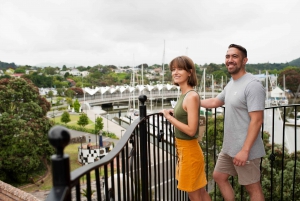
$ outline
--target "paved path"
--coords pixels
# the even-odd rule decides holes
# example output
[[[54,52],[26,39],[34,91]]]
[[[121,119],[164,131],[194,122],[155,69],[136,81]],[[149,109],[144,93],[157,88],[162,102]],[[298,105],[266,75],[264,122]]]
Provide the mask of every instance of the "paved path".
[[[95,108],[92,110],[87,110],[85,111],[88,117],[91,121],[95,122],[96,117],[97,117],[101,116],[103,120],[104,127],[103,129],[104,131],[108,131],[115,134],[120,140],[121,136],[122,135],[124,134],[126,129],[106,118],[106,111],[102,110],[99,108]]]

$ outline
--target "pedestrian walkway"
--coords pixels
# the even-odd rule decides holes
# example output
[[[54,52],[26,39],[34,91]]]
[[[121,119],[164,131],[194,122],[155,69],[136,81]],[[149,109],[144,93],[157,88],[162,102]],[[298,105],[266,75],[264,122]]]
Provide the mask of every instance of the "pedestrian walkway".
[[[108,132],[113,133],[120,139],[122,135],[123,134],[124,134],[126,129],[122,127],[116,123],[106,118],[106,111],[102,110],[97,108],[96,110],[86,110],[84,111],[87,115],[90,120],[94,122],[95,122],[95,119],[100,116],[102,117],[104,126],[103,130],[106,131],[110,131]]]

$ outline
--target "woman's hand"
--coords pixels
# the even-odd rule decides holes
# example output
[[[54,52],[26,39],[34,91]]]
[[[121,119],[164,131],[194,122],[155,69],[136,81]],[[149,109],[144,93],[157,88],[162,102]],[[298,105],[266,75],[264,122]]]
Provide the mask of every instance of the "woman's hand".
[[[173,109],[163,109],[161,112],[168,121],[173,115]]]

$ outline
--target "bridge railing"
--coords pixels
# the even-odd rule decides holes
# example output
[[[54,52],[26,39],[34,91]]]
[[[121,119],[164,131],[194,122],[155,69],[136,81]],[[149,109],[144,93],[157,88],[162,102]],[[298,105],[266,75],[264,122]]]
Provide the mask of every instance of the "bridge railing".
[[[126,200],[146,201],[159,200],[183,201],[188,200],[187,194],[177,189],[177,183],[175,179],[176,155],[174,140],[174,128],[165,118],[158,113],[149,115],[146,115],[146,109],[145,102],[147,97],[142,95],[138,98],[141,102],[140,107],[140,117],[131,124],[115,147],[103,158],[91,164],[83,166],[75,170],[70,173],[70,168],[69,157],[63,153],[63,149],[68,143],[70,139],[69,131],[65,128],[60,126],[53,127],[49,132],[49,141],[56,148],[57,153],[51,157],[52,165],[53,187],[47,198],[47,201],[94,200],[109,201],[113,200],[117,201]],[[270,118],[271,126],[266,125],[262,126],[262,136],[266,144],[267,152],[267,156],[262,159],[262,183],[264,192],[267,200],[291,200],[295,201],[300,195],[299,184],[300,173],[299,160],[297,154],[288,153],[286,147],[275,144],[277,135],[282,136],[281,144],[287,144],[285,140],[287,135],[293,135],[296,142],[297,142],[297,123],[291,126],[295,129],[293,134],[287,134],[285,128],[280,132],[276,132],[276,120],[279,116],[285,120],[288,116],[288,110],[296,112],[299,105],[290,105],[288,106],[282,106],[266,108],[266,111],[270,111],[270,116],[266,112],[265,117]],[[206,166],[206,174],[209,182],[207,189],[210,193],[212,200],[223,200],[215,183],[212,179],[212,171],[221,148],[223,127],[223,115],[218,115],[217,110],[213,110],[214,115],[206,112],[206,131],[202,140],[201,146],[205,154]],[[243,187],[241,189],[237,183],[236,179],[231,178],[231,183],[235,190],[237,199],[240,200],[247,200],[247,195]],[[264,132],[267,127],[271,128],[268,133]],[[285,121],[281,122],[283,127],[287,126]],[[297,143],[294,143],[294,150],[297,150]]]

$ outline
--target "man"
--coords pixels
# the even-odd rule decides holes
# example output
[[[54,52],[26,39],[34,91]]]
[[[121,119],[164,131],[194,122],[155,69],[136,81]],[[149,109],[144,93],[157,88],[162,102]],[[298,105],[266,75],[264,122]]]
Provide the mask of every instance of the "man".
[[[264,197],[260,182],[260,165],[261,159],[265,154],[263,142],[259,134],[261,126],[263,122],[263,113],[265,106],[265,90],[261,83],[251,74],[246,72],[245,66],[248,60],[247,56],[247,52],[245,48],[239,45],[231,44],[228,48],[225,60],[226,67],[232,78],[225,88],[216,98],[207,99],[201,101],[201,106],[207,108],[214,108],[219,107],[225,104],[225,113],[224,136],[222,150],[219,156],[214,170],[213,177],[217,183],[223,196],[226,201],[235,201],[234,192],[228,180],[229,175],[236,176],[237,174],[240,185],[244,185],[250,196],[250,201],[263,201]]]

